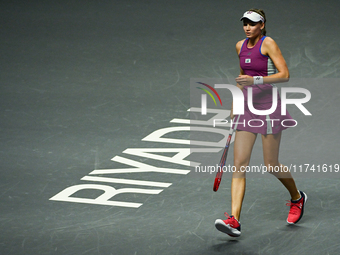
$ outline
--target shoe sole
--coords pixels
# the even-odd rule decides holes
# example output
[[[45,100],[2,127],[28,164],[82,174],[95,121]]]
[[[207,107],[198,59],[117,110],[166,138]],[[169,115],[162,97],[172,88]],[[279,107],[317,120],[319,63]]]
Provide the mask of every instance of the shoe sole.
[[[291,225],[293,225],[299,222],[303,215],[304,211],[304,207],[307,201],[307,197],[306,193],[302,192],[304,195],[304,199],[305,197],[304,202],[302,207],[302,211],[301,214],[299,218],[296,222],[288,222],[288,218],[287,220],[287,223]]]
[[[218,219],[215,221],[215,225],[216,229],[226,234],[227,234],[232,237],[238,237],[242,234],[241,233],[240,231],[236,229],[231,227],[229,224],[225,224],[223,221],[223,220]]]

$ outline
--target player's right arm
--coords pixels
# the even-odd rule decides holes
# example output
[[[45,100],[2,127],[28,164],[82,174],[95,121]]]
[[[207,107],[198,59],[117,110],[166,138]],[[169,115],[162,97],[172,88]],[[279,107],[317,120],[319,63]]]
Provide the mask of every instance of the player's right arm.
[[[242,46],[244,41],[246,40],[244,39],[242,40],[238,42],[237,41],[236,47],[236,51],[238,56],[239,56],[241,49]],[[233,110],[233,105],[232,103],[230,117],[232,119],[234,119]],[[240,75],[244,75],[244,72],[242,68],[240,66]],[[243,89],[243,85],[242,87],[241,85],[237,83],[236,86],[242,90]]]

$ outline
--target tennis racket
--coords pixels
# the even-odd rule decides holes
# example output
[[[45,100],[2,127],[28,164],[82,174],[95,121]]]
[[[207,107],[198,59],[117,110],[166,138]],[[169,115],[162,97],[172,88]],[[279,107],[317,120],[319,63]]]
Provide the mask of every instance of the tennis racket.
[[[231,126],[231,130],[230,132],[221,158],[214,182],[213,191],[215,191],[215,193],[218,189],[219,188],[223,173],[223,168],[225,165],[227,157],[228,151],[230,144],[231,139],[234,132],[234,130]]]

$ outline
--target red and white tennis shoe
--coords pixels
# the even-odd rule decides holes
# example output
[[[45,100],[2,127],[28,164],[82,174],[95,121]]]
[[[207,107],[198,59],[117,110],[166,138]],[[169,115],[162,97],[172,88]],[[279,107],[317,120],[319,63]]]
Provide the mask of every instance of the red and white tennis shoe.
[[[235,237],[239,237],[241,234],[241,224],[233,217],[235,216],[229,216],[226,212],[225,215],[228,218],[225,220],[217,219],[215,222],[215,227],[220,231],[229,235],[230,236]]]
[[[304,207],[306,203],[307,199],[307,195],[304,192],[300,191],[301,197],[300,199],[296,201],[291,201],[285,205],[290,206],[290,210],[288,215],[287,222],[289,224],[295,224],[302,218],[304,211]]]

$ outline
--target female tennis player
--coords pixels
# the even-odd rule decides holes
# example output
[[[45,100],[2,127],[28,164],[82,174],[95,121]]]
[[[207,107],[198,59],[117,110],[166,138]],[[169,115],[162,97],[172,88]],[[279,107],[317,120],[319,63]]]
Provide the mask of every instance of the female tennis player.
[[[266,20],[265,13],[259,9],[251,9],[246,11],[241,19],[246,37],[246,39],[239,41],[236,45],[236,49],[240,62],[240,74],[236,79],[237,85],[243,92],[245,100],[244,114],[235,116],[236,120],[233,127],[236,131],[234,145],[234,163],[236,171],[233,175],[231,186],[231,215],[226,214],[227,220],[216,219],[215,224],[217,229],[231,236],[236,237],[240,236],[241,232],[240,216],[243,200],[245,193],[246,181],[244,168],[248,166],[257,134],[261,134],[263,150],[264,163],[270,173],[276,176],[281,183],[286,187],[291,197],[291,202],[287,204],[290,208],[287,220],[288,224],[296,224],[302,217],[307,197],[305,193],[297,189],[295,182],[287,168],[278,162],[279,148],[281,136],[281,132],[289,126],[294,126],[294,122],[290,125],[286,120],[282,126],[282,120],[292,119],[287,111],[285,115],[281,115],[281,101],[279,96],[276,110],[271,115],[256,115],[251,112],[248,107],[247,102],[248,95],[247,91],[251,88],[254,108],[258,110],[266,110],[271,108],[272,104],[272,89],[275,85],[271,83],[286,82],[289,80],[289,70],[278,46],[272,38],[266,36],[266,30],[265,26]],[[233,111],[231,111],[231,119],[234,119]],[[280,171],[271,171],[275,169]]]

